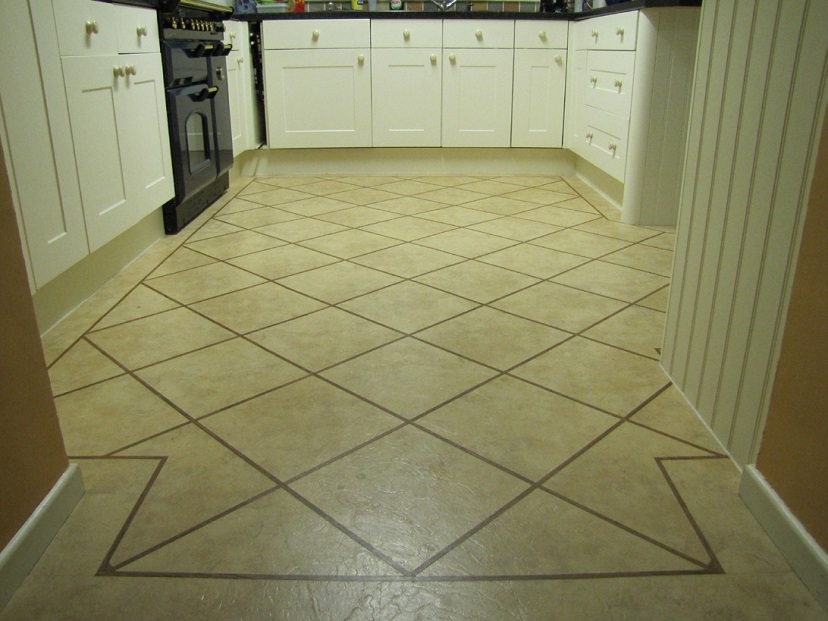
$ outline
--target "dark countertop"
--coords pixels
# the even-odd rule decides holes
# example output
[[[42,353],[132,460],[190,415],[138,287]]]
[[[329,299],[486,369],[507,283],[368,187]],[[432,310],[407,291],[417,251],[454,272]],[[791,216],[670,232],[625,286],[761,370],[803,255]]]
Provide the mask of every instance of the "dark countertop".
[[[352,11],[348,10],[330,11],[314,11],[302,13],[271,13],[234,15],[233,19],[253,22],[275,20],[336,19],[507,19],[530,20],[578,20],[603,15],[641,9],[676,7],[700,7],[703,0],[629,0],[613,5],[579,13],[514,12],[494,11],[402,11]]]

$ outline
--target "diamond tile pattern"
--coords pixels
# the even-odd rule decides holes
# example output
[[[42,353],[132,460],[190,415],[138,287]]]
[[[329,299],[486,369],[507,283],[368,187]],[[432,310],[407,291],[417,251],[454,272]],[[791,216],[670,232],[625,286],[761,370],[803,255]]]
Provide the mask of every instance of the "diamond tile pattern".
[[[179,246],[53,363],[50,371],[68,451],[83,469],[88,494],[0,619],[97,618],[497,619],[558,617],[567,595],[589,601],[597,588],[629,602],[652,599],[653,593],[703,589],[704,598],[731,604],[747,593],[781,593],[786,567],[737,498],[738,474],[661,370],[658,361],[674,234],[619,223],[612,206],[578,194],[573,180],[551,176],[277,176],[238,180],[214,215],[180,234]],[[166,616],[135,607],[151,601],[185,602],[193,605]],[[759,588],[749,571],[774,571],[773,588]],[[737,568],[743,587],[730,587],[727,565]],[[739,551],[728,543],[739,531]],[[680,609],[658,618],[680,618]]]

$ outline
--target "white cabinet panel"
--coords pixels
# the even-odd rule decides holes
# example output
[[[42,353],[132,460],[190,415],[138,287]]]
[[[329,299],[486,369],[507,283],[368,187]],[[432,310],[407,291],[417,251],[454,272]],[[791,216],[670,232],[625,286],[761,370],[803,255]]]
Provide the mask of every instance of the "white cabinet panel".
[[[581,120],[585,147],[581,150],[582,156],[616,179],[623,182],[626,165],[626,157],[629,122],[628,118],[619,116],[597,109],[587,107]]]
[[[267,97],[266,106],[269,146],[277,148],[332,147],[371,147],[371,82],[370,51],[366,49],[268,50],[264,52],[264,68]]]
[[[601,51],[588,51],[587,56],[586,79],[583,102],[588,105],[617,115],[629,117],[630,113],[635,61],[635,52]]]
[[[159,51],[158,32],[158,27],[156,14],[154,10],[119,5],[114,7],[116,20],[118,52],[123,53],[155,53]]]
[[[493,48],[510,49],[514,48],[514,20],[485,20],[463,19],[461,20],[444,20],[443,25],[443,45],[448,48],[489,49]]]
[[[515,20],[515,33],[514,48],[557,49],[566,48],[568,40],[568,21],[562,20],[529,20],[525,21]]]
[[[418,147],[441,146],[441,123],[442,89],[441,52],[440,48],[428,49],[390,49],[374,49],[372,59],[372,89],[373,145],[380,147],[414,146]]]
[[[73,56],[111,54],[117,52],[117,31],[115,11],[116,7],[111,4],[89,0],[52,0],[61,56]]]
[[[442,24],[440,20],[400,19],[396,20],[371,20],[371,45],[373,49],[380,48],[442,48]]]
[[[516,49],[515,53],[514,66],[514,82],[511,147],[562,147],[563,125],[566,77],[566,50],[527,49]]]
[[[227,57],[227,78],[226,82],[230,101],[231,127],[234,157],[246,149],[247,138],[246,137],[244,115],[248,105],[246,100],[245,93],[242,83],[242,67],[244,59],[240,51],[234,50]]]
[[[576,44],[579,49],[598,50],[635,50],[636,48],[639,13],[638,10],[592,18],[576,23]]]
[[[370,25],[369,20],[312,19],[299,21],[289,20],[264,21],[262,25],[263,45],[265,49],[282,49],[286,50],[301,49],[366,48],[370,46]]]
[[[443,54],[443,120],[442,145],[448,147],[509,147],[511,140],[511,126],[513,55],[513,49],[444,49]]]

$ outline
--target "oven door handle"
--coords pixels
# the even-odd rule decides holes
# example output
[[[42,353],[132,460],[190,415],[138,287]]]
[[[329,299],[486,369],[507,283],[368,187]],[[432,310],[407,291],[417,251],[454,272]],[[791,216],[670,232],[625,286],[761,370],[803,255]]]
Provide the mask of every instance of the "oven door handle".
[[[212,99],[218,94],[219,88],[217,87],[204,87],[200,92],[191,94],[188,96],[194,101],[204,101],[208,99]]]

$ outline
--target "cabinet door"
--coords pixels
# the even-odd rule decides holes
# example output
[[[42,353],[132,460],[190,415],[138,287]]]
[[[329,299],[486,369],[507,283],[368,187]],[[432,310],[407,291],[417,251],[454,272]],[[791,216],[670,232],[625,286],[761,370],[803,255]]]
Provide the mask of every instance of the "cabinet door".
[[[117,52],[117,31],[114,5],[90,0],[52,0],[61,56],[71,56],[113,54]]]
[[[441,146],[441,92],[442,86],[440,49],[375,49],[372,56],[373,132],[373,145],[379,147],[420,147]]]
[[[443,117],[442,145],[446,147],[510,147],[513,63],[513,49],[444,49],[443,54]]]
[[[567,82],[566,96],[564,146],[575,153],[582,156],[586,148],[584,140],[582,120],[583,96],[585,90],[587,53],[585,50],[570,51],[568,55],[569,75]]]
[[[370,54],[368,49],[318,49],[314,50],[266,50],[264,54],[264,69],[267,98],[266,107],[268,141],[271,148],[340,147],[371,147],[371,87]]]
[[[246,149],[245,125],[244,118],[246,106],[246,100],[241,78],[242,73],[241,69],[244,59],[240,51],[234,50],[227,56],[227,85],[230,103],[231,125],[234,157]]]
[[[515,53],[515,64],[512,130],[512,147],[562,147],[564,105],[566,74],[566,50],[518,49]]]

